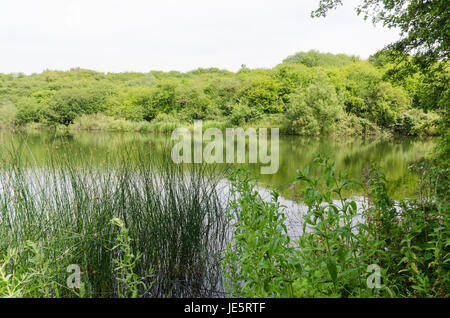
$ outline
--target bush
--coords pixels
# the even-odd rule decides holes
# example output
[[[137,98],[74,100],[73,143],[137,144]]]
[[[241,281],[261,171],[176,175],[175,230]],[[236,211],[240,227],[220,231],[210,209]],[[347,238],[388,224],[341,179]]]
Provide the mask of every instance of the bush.
[[[286,117],[288,121],[289,130],[294,134],[305,135],[316,135],[333,133],[336,127],[336,123],[343,117],[344,113],[341,105],[338,99],[334,86],[329,83],[325,75],[321,73],[305,90],[301,89],[292,95],[286,113]]]
[[[280,210],[281,206],[278,200],[279,194],[272,191],[272,202],[265,202],[254,188],[249,177],[249,173],[240,168],[230,174],[231,190],[235,198],[230,205],[232,211],[230,215],[234,229],[233,240],[228,243],[223,262],[226,288],[231,297],[280,297],[293,296],[292,281],[299,261],[292,256],[293,252],[284,222],[286,218]]]
[[[278,200],[278,194],[273,191],[270,203],[262,200],[246,173],[239,169],[231,173],[232,191],[237,197],[232,203],[233,212],[234,236],[225,253],[224,266],[227,279],[227,289],[233,297],[448,297],[450,290],[450,218],[448,199],[449,169],[435,167],[425,161],[412,166],[419,174],[418,197],[398,204],[393,201],[387,192],[385,175],[375,166],[371,168],[363,184],[348,179],[345,172],[335,170],[334,164],[328,157],[316,155],[313,162],[322,169],[319,176],[311,176],[309,167],[297,171],[297,182],[307,183],[301,193],[308,210],[302,217],[303,230],[297,241],[290,241],[285,224],[285,216]],[[351,186],[360,186],[367,190],[368,206],[346,198],[346,189]]]
[[[152,88],[144,87],[132,87],[120,91],[118,95],[110,97],[107,101],[107,114],[115,117],[133,121],[151,120],[157,115],[157,109],[154,107],[152,98],[153,90]]]
[[[184,85],[177,88],[177,95],[175,103],[175,107],[179,112],[181,117],[185,120],[190,121],[198,119],[205,119],[215,110],[210,106],[212,106],[211,101],[208,96],[198,87],[194,83],[192,86]]]
[[[12,103],[8,101],[0,101],[0,127],[10,127],[17,123],[17,110],[13,103]]]
[[[400,87],[394,87],[388,83],[381,82],[374,87],[369,100],[368,99],[369,109],[369,118],[380,126],[391,129],[399,121],[401,116],[408,108],[410,104],[410,100],[404,89]]]
[[[43,116],[48,123],[55,124],[66,124],[64,125],[72,124],[75,118],[84,114],[91,114],[103,111],[106,97],[106,93],[96,89],[91,89],[76,88],[72,89],[62,89],[55,94],[50,101],[48,107],[43,109]]]
[[[350,56],[343,54],[320,53],[320,52],[315,50],[311,50],[307,52],[300,52],[286,58],[282,63],[300,63],[305,65],[309,67],[320,67],[318,66],[327,67],[341,67],[346,65],[351,64],[360,60],[357,56]]]
[[[241,126],[247,123],[258,120],[261,116],[261,111],[259,111],[254,107],[250,107],[244,104],[238,104],[234,106],[231,114],[230,119],[231,124],[237,126]]]
[[[402,114],[395,127],[395,132],[405,135],[422,136],[426,136],[437,135],[438,131],[438,123],[439,117],[436,113],[430,112],[426,113],[419,109],[410,109]]]
[[[17,125],[21,125],[33,122],[39,122],[42,117],[43,106],[36,101],[36,99],[29,97],[23,97],[17,101],[17,113],[15,117],[15,122]]]
[[[184,122],[191,122],[197,118],[206,121],[229,122],[234,125],[263,124],[272,127],[278,123],[270,120],[284,116],[286,124],[282,132],[307,135],[352,134],[366,134],[374,131],[418,135],[422,129],[427,134],[433,134],[432,116],[415,113],[410,108],[425,108],[440,104],[442,110],[446,104],[445,86],[434,84],[433,78],[443,79],[446,75],[446,69],[436,69],[432,77],[419,74],[401,79],[388,77],[390,65],[374,57],[364,62],[353,56],[327,54],[311,51],[302,52],[287,58],[285,62],[271,69],[250,69],[245,67],[236,73],[215,69],[200,69],[190,72],[110,73],[106,74],[82,69],[73,69],[67,72],[51,71],[26,76],[0,75],[0,94],[3,100],[9,100],[18,108],[13,121],[4,119],[3,126],[32,124],[41,127],[73,124],[74,120],[82,116],[100,113],[120,121],[113,124],[127,130],[136,125],[124,122],[137,122],[139,127],[130,129],[143,131],[156,130],[142,121],[152,122],[159,114],[168,114]],[[164,124],[157,122],[154,127],[166,131],[174,123]],[[10,108],[3,108],[3,118],[11,118]]]
[[[274,113],[283,112],[285,108],[283,100],[284,95],[283,88],[282,84],[277,80],[273,79],[266,75],[267,76],[260,76],[253,78],[248,86],[243,87],[240,93],[241,100],[245,100],[250,107],[254,107],[259,109],[267,113]]]
[[[363,136],[370,135],[379,135],[381,132],[380,128],[374,123],[367,119],[355,116],[354,114],[346,114],[343,119],[338,122],[335,134],[342,136],[348,136],[359,135]]]

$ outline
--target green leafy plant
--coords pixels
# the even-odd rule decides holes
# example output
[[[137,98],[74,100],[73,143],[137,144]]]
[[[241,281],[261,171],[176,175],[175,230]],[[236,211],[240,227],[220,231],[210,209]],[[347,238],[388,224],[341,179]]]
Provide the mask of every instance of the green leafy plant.
[[[147,283],[146,281],[154,274],[152,268],[148,272],[147,277],[140,277],[135,273],[136,263],[143,255],[139,253],[133,254],[130,243],[131,240],[127,229],[123,221],[118,218],[112,218],[111,223],[119,228],[120,232],[116,239],[118,243],[112,248],[119,251],[118,258],[114,259],[113,262],[115,266],[117,285],[118,298],[137,298],[139,295],[139,288],[143,289],[144,292],[150,289],[154,282]]]
[[[450,283],[449,271],[450,253],[448,195],[448,171],[426,163],[420,163],[414,167],[420,170],[419,198],[396,203],[388,194],[385,175],[375,166],[371,167],[366,180],[362,183],[348,179],[346,173],[336,170],[330,157],[317,154],[312,162],[321,169],[313,169],[309,167],[297,171],[296,183],[307,183],[302,189],[302,197],[309,210],[302,216],[303,228],[298,240],[291,240],[287,231],[283,208],[278,202],[278,194],[273,191],[271,200],[262,200],[248,174],[240,168],[230,174],[231,187],[236,199],[232,202],[233,240],[228,244],[223,264],[225,271],[227,289],[232,296],[257,297],[449,297]],[[366,202],[360,202],[347,198],[348,189],[355,186],[367,189]]]
[[[279,194],[272,191],[272,199],[269,203],[262,199],[249,178],[249,173],[240,167],[229,175],[232,188],[232,194],[236,195],[235,200],[230,203],[232,211],[230,215],[233,223],[234,232],[233,239],[228,244],[223,263],[227,289],[231,296],[236,297],[293,297],[292,285],[295,273],[298,268],[298,262],[292,255],[293,249],[290,245],[291,241],[287,233],[287,229],[284,222],[286,218],[280,210],[281,206],[278,200]]]

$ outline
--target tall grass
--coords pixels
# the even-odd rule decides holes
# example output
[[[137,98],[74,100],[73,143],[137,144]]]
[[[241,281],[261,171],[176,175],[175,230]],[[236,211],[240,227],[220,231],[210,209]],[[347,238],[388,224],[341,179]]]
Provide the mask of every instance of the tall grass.
[[[112,218],[122,219],[128,232],[132,253],[139,256],[133,265],[133,269],[138,277],[147,277],[150,270],[153,274],[146,283],[153,284],[149,290],[139,287],[139,296],[177,297],[182,296],[213,296],[220,292],[221,281],[220,256],[225,243],[227,227],[225,200],[220,197],[221,174],[212,166],[197,165],[183,166],[172,164],[168,153],[164,156],[153,156],[151,145],[141,146],[131,145],[122,153],[104,155],[102,167],[92,164],[93,160],[71,147],[63,154],[53,151],[49,144],[49,154],[45,162],[37,165],[28,151],[26,142],[0,148],[0,260],[10,256],[11,247],[17,251],[13,262],[3,268],[5,273],[24,275],[32,265],[27,242],[34,242],[36,249],[47,263],[46,279],[52,282],[48,287],[48,293],[41,296],[79,296],[80,291],[67,288],[68,266],[75,263],[81,267],[84,297],[118,297],[122,291],[117,283],[115,260],[120,259],[120,249],[114,249],[115,239],[121,230],[110,224]]]

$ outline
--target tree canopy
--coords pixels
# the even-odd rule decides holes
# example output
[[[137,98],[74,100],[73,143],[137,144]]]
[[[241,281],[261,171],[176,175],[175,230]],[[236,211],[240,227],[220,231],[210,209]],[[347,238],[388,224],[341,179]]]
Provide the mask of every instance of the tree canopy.
[[[381,133],[418,134],[434,134],[436,130],[434,125],[437,115],[433,112],[424,113],[421,109],[425,100],[422,93],[427,84],[422,76],[410,77],[403,81],[392,81],[384,76],[390,64],[380,57],[374,57],[366,61],[354,56],[309,51],[294,54],[272,69],[255,69],[243,68],[236,73],[215,69],[200,69],[189,72],[103,73],[81,69],[73,69],[69,71],[48,71],[33,75],[0,74],[0,126],[42,125],[47,126],[67,125],[84,129],[97,129],[155,131],[169,131],[178,125],[190,125],[195,118],[205,120],[218,127],[242,126],[265,127],[275,126],[282,128],[282,133],[308,135],[356,135]]]
[[[450,15],[449,4],[447,0],[361,0],[360,5],[356,9],[357,15],[363,15],[365,19],[371,18],[374,23],[381,23],[389,28],[396,28],[400,30],[401,39],[388,45],[387,49],[406,55],[411,55],[415,57],[417,62],[423,67],[429,67],[431,63],[444,60],[448,60],[450,55],[450,42],[449,38],[450,26]],[[343,0],[320,0],[319,8],[312,12],[312,17],[325,17],[328,11],[343,4]]]
[[[388,45],[376,55],[381,55],[381,59],[393,63],[389,69],[385,72],[385,76],[396,82],[406,82],[412,77],[421,77],[423,84],[420,88],[421,100],[420,104],[422,108],[438,110],[442,114],[440,128],[442,136],[439,146],[440,157],[447,158],[450,154],[450,141],[448,108],[450,103],[450,68],[449,64],[450,50],[450,13],[448,0],[360,0],[360,4],[356,8],[357,15],[361,15],[366,19],[371,18],[373,23],[380,23],[389,28],[397,28],[400,32],[400,39]],[[329,11],[343,5],[343,0],[320,0],[319,7],[311,13],[312,17],[325,17]]]

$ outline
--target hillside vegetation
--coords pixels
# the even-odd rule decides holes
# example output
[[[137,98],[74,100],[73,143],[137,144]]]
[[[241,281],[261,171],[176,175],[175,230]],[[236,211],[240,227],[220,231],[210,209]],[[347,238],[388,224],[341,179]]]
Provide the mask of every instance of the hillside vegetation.
[[[423,94],[428,91],[427,83],[417,74],[396,82],[389,80],[386,74],[392,66],[379,56],[364,60],[354,56],[326,54],[315,51],[297,53],[287,58],[282,63],[271,69],[249,69],[245,67],[235,73],[214,68],[196,70],[184,73],[152,71],[148,73],[103,73],[78,68],[67,71],[46,71],[40,74],[0,74],[0,127],[56,127],[65,125],[75,129],[132,130],[168,132],[179,125],[190,125],[195,118],[207,121],[205,128],[213,126],[221,128],[233,126],[281,127],[284,134],[307,135],[360,135],[386,133],[409,135],[436,135],[435,121],[440,117],[434,112],[423,112],[422,107],[425,102]]]

